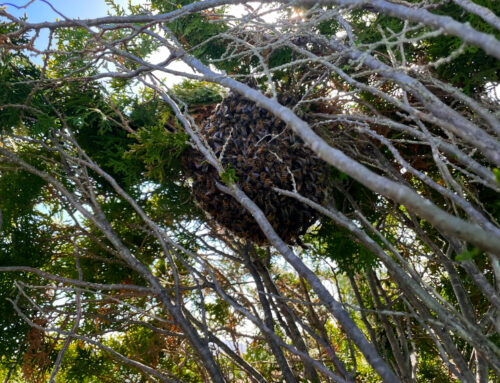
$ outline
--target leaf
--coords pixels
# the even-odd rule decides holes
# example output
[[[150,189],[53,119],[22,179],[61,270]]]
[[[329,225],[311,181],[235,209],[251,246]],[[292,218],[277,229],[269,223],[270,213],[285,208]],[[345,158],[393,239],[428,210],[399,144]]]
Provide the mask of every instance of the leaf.
[[[494,168],[493,170],[494,176],[495,174],[496,181],[500,187],[500,169],[496,168]]]
[[[228,186],[229,186],[234,183],[238,180],[238,177],[236,176],[236,172],[234,168],[233,169],[229,163],[227,167],[227,168],[221,175],[222,181]]]
[[[479,255],[481,252],[479,249],[475,248],[471,249],[473,250],[466,250],[459,254],[455,257],[455,261],[459,261],[460,262],[464,261],[471,260],[475,257]]]

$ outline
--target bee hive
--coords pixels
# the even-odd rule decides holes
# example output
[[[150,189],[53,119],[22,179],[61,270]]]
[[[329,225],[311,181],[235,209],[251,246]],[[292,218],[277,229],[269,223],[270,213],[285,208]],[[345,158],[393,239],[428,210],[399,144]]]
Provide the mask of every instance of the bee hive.
[[[225,169],[230,169],[238,186],[261,208],[273,227],[285,242],[292,243],[319,217],[316,212],[295,199],[278,194],[271,188],[276,187],[289,190],[296,190],[304,196],[320,204],[324,201],[327,191],[327,165],[312,153],[291,130],[286,128],[285,124],[266,110],[258,107],[254,103],[235,94],[230,94],[217,107],[201,128],[201,133],[219,159],[222,154],[222,163]],[[203,209],[220,225],[228,229],[238,236],[252,241],[258,244],[266,244],[266,238],[252,216],[233,198],[217,189],[216,183],[223,183],[215,169],[207,163],[202,155],[193,149],[189,149],[182,157],[183,166],[193,181],[192,185],[194,197]]]

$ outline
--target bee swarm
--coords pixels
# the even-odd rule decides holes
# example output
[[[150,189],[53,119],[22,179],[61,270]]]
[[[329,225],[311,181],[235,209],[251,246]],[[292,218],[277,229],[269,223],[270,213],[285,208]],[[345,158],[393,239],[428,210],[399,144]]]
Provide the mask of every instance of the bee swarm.
[[[327,192],[327,165],[312,153],[293,132],[280,120],[264,109],[257,107],[256,104],[235,94],[230,94],[221,102],[201,128],[201,133],[218,158],[222,157],[223,169],[233,169],[234,181],[262,210],[278,235],[287,243],[295,242],[319,216],[315,211],[295,199],[283,196],[272,190],[273,187],[297,191],[304,196],[318,203],[323,203]],[[182,162],[188,176],[193,178],[192,190],[195,198],[202,208],[220,225],[228,229],[238,236],[252,241],[261,245],[266,243],[266,238],[253,217],[234,198],[218,190],[215,183],[222,183],[221,179],[214,168],[206,162],[202,154],[190,148],[182,155]]]

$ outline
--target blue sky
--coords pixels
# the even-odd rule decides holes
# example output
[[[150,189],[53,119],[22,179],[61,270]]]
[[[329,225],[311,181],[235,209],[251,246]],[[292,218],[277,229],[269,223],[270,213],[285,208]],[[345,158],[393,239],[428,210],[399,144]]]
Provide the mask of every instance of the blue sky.
[[[46,0],[55,8],[67,17],[81,19],[103,17],[107,15],[108,7],[104,0]],[[48,4],[41,0],[35,0],[25,8],[19,9],[15,7],[22,7],[30,2],[30,0],[0,0],[0,7],[6,7],[6,11],[17,17],[22,17],[25,13],[28,18],[28,22],[34,23],[45,21],[54,21],[61,18],[58,14],[54,12]],[[48,30],[41,30],[40,36],[34,45],[41,50],[47,48],[48,38]],[[175,61],[170,67],[175,70],[193,72],[184,64]],[[157,62],[162,61],[168,52],[161,50],[150,58],[152,62]],[[182,78],[170,75],[165,81],[170,85],[180,82]],[[28,53],[32,61],[40,66],[43,62],[41,56]],[[116,3],[123,7],[128,5],[129,0],[115,0]],[[147,3],[147,0],[132,0],[132,5]]]
[[[92,18],[106,16],[108,8],[104,0],[47,0],[56,9],[68,17],[75,18]],[[8,12],[20,17],[26,14],[30,22],[53,21],[57,18],[61,19],[47,4],[39,0],[36,0],[26,8],[17,10],[14,6],[21,7],[30,2],[27,0],[8,0],[4,1],[0,0],[0,6],[6,6]],[[119,0],[116,2],[122,5],[127,4],[128,0]],[[138,1],[133,2],[137,3]]]
[[[0,0],[0,7],[6,7],[6,11],[17,17],[28,16],[28,22],[33,23],[47,21],[54,21],[61,18],[46,2],[39,0],[35,0],[30,4],[30,0]],[[72,18],[81,18],[79,19],[105,17],[109,8],[104,0],[46,0],[58,11],[67,17]],[[48,30],[41,30],[40,35],[35,44],[36,47],[43,50],[47,46],[48,38]],[[42,63],[41,57],[31,55],[31,59],[38,64]],[[125,6],[128,4],[128,0],[114,0],[118,5]],[[138,4],[146,0],[133,0],[132,4]],[[25,8],[22,7],[28,4]]]

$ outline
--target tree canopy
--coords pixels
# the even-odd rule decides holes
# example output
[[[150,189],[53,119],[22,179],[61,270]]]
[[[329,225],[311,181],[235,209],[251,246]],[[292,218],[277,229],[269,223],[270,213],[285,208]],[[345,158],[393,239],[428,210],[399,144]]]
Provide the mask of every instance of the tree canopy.
[[[20,5],[3,3],[0,13],[0,375],[4,382],[404,382],[493,382],[500,377],[500,2],[492,0],[298,0],[274,1],[212,0],[150,1],[124,7],[107,0],[111,13],[95,19],[72,19],[57,11],[58,20],[35,23],[15,16],[14,8],[29,9],[33,1]]]

